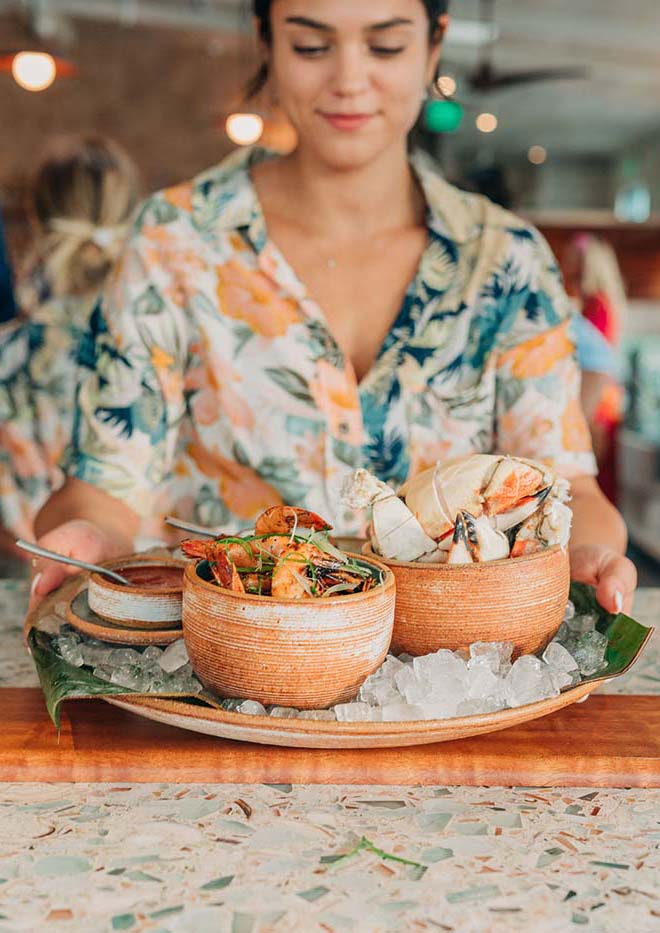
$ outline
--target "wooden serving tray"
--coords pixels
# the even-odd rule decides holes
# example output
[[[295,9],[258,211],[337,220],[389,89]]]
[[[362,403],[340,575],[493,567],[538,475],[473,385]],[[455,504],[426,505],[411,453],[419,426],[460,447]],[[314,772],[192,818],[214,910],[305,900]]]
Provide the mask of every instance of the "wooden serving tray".
[[[209,737],[151,722],[96,700],[80,700],[64,704],[60,738],[47,715],[42,693],[38,688],[0,688],[4,723],[0,736],[0,781],[180,782],[432,785],[660,787],[660,697],[597,695],[545,717],[520,724],[506,730],[446,743],[397,748],[328,750],[266,746]]]

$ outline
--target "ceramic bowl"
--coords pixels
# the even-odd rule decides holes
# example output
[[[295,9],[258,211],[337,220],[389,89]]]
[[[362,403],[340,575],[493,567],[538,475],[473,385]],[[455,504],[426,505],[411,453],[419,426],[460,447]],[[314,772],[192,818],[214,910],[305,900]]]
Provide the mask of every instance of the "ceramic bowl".
[[[156,557],[129,557],[106,562],[104,566],[128,577],[133,585],[127,587],[97,573],[90,574],[88,589],[88,601],[90,609],[103,618],[111,621],[142,626],[146,624],[175,625],[180,623],[182,615],[183,572],[186,565],[185,561]]]
[[[396,581],[396,605],[391,651],[416,656],[427,654],[442,648],[457,650],[478,641],[511,641],[514,645],[514,655],[536,653],[545,647],[561,624],[568,598],[569,584],[569,562],[567,552],[556,546],[529,556],[475,564],[453,565],[394,561],[378,558],[392,570]],[[362,550],[370,559],[373,552],[368,542]]]
[[[352,595],[313,599],[282,599],[234,592],[211,583],[207,561],[189,565],[184,574],[183,633],[189,656],[197,676],[209,689],[223,697],[253,699],[263,704],[308,709],[319,709],[354,699],[363,681],[382,663],[390,644],[394,616],[395,584],[392,572],[376,559],[351,555],[383,581],[367,592]]]

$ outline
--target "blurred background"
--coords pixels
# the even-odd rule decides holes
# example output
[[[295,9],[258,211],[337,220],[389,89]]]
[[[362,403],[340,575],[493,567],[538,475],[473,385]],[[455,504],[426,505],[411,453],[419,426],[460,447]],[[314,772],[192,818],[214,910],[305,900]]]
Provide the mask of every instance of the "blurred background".
[[[527,216],[542,230],[556,254],[575,304],[601,335],[600,355],[584,350],[585,398],[606,492],[623,509],[643,583],[660,583],[660,86],[660,7],[654,0],[453,0],[441,71],[416,132],[417,143],[435,155],[448,179]],[[18,271],[31,234],[25,194],[44,142],[60,134],[98,132],[119,142],[137,164],[145,193],[187,178],[217,162],[237,145],[256,142],[283,152],[295,147],[295,135],[282,116],[258,98],[246,112],[241,91],[260,61],[247,0],[0,0],[0,198],[9,264]]]

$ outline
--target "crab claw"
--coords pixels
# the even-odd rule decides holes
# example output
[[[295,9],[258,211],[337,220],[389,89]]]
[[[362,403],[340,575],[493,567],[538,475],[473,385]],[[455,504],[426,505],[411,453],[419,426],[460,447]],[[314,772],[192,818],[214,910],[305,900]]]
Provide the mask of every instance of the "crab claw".
[[[506,531],[522,523],[536,512],[545,501],[553,487],[547,486],[535,493],[526,497],[519,501],[515,507],[503,512],[492,514],[492,520],[496,529],[500,531]]]
[[[342,490],[342,497],[351,508],[365,508],[371,505],[372,509],[371,532],[371,544],[376,553],[388,559],[404,561],[427,560],[442,560],[434,540],[427,535],[411,511],[390,486],[379,480],[363,469],[357,469],[346,482]]]
[[[456,518],[453,537],[447,560],[448,564],[463,564],[476,562],[473,553],[477,543],[475,538],[474,542],[470,540],[469,526],[466,517],[470,514],[465,512],[459,512]]]
[[[489,561],[503,559],[509,556],[509,542],[503,533],[493,528],[486,516],[476,518],[467,511],[463,510],[457,514],[453,539],[448,558],[448,563],[464,563]]]

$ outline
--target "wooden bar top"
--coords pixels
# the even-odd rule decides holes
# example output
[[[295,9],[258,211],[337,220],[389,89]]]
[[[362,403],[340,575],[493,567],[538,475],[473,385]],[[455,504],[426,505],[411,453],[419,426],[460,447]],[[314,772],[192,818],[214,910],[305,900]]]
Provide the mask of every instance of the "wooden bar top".
[[[152,722],[95,699],[64,703],[60,737],[47,714],[41,690],[34,688],[3,688],[0,693],[3,722],[0,734],[0,780],[7,782],[143,782],[321,784],[646,787],[660,787],[660,697],[597,695],[546,717],[500,731],[468,739],[413,747],[353,750],[294,749],[245,743],[209,737]]]

